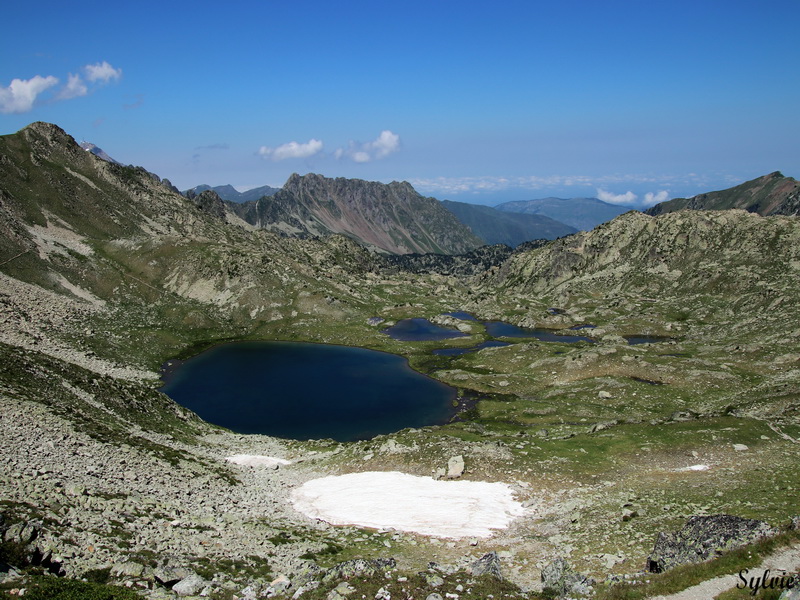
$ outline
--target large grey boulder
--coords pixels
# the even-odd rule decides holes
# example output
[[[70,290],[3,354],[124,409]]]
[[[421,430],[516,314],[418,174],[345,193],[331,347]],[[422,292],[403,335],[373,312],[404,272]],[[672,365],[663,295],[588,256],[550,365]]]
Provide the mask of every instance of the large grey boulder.
[[[543,569],[541,575],[541,579],[545,593],[549,593],[561,598],[565,597],[584,596],[590,595],[595,581],[584,574],[579,573],[572,569],[564,558],[559,557]]]
[[[172,590],[180,597],[197,595],[206,587],[207,583],[204,579],[195,573],[191,573],[190,575],[183,579],[172,587]]]
[[[468,571],[474,576],[479,576],[487,574],[491,575],[499,579],[503,578],[501,573],[500,564],[500,559],[495,551],[488,553],[470,565]]]
[[[769,526],[766,522],[729,515],[692,516],[680,531],[673,533],[659,533],[653,550],[647,561],[647,571],[657,573],[685,564],[697,563],[712,559],[726,552],[755,542],[760,539],[776,535],[777,531]]]

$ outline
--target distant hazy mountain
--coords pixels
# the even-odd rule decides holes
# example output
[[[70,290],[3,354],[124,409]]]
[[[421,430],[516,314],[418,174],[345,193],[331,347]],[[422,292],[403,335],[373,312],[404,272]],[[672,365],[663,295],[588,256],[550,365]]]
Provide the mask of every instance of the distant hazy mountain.
[[[240,203],[254,201],[265,196],[272,196],[281,189],[268,186],[263,186],[251,189],[244,192],[240,192],[230,185],[217,186],[213,187],[205,184],[203,184],[182,192],[183,195],[190,198],[203,192],[209,190],[216,192],[223,200]]]
[[[604,202],[596,198],[575,198],[567,199],[552,197],[524,201],[512,201],[503,203],[495,207],[499,211],[528,214],[536,214],[545,216],[580,230],[588,231],[600,224],[611,220],[619,215],[629,211],[630,207],[624,207]]]
[[[361,243],[396,254],[419,253],[460,254],[482,245],[483,241],[434,198],[422,197],[408,182],[393,182],[388,184],[343,178],[328,178],[315,174],[299,175],[294,173],[279,191],[272,196],[241,204],[228,203],[227,207],[239,217],[254,226],[295,236],[321,236],[333,233],[342,233]]]
[[[483,239],[488,245],[503,244],[514,247],[524,242],[537,239],[544,239],[551,240],[577,232],[575,228],[540,214],[515,214],[500,211],[488,206],[457,202],[446,200],[441,203],[479,237]]]
[[[800,182],[779,172],[774,172],[725,190],[706,193],[689,198],[678,198],[655,205],[644,212],[653,216],[680,210],[713,210],[742,209],[765,216],[774,214],[793,215],[800,215]]]
[[[81,148],[91,153],[108,162],[116,164],[121,164],[110,156],[104,151],[96,145],[85,141],[80,144]]]

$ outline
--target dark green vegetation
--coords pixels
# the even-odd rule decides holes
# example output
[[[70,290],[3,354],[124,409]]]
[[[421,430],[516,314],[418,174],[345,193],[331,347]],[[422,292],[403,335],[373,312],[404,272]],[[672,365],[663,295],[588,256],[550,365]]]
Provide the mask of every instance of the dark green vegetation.
[[[800,226],[794,216],[763,216],[743,211],[682,211],[654,217],[631,212],[594,229],[549,243],[483,248],[459,257],[421,255],[387,259],[341,235],[301,238],[248,227],[213,199],[196,204],[145,170],[102,162],[52,125],[38,123],[0,140],[0,438],[0,495],[22,520],[43,520],[43,542],[68,555],[63,564],[72,578],[131,561],[129,580],[155,587],[151,570],[176,566],[219,578],[213,593],[231,596],[256,579],[263,588],[282,573],[299,582],[308,572],[352,559],[393,556],[399,567],[384,583],[396,598],[432,560],[450,566],[464,594],[523,594],[482,588],[460,569],[488,551],[498,550],[507,582],[536,589],[541,568],[558,555],[596,578],[642,570],[657,532],[677,530],[690,515],[722,512],[779,524],[799,513],[800,440]],[[343,444],[327,440],[295,442],[235,435],[210,427],[157,392],[159,366],[168,359],[189,356],[220,342],[238,339],[308,341],[364,347],[406,356],[413,368],[459,388],[459,414],[453,423]],[[450,541],[351,526],[327,527],[294,513],[287,495],[301,482],[320,475],[393,469],[425,477],[442,470],[453,456],[464,456],[466,479],[509,482],[531,511],[490,539]],[[593,342],[571,344],[504,338],[509,345],[450,357],[430,354],[435,348],[468,348],[492,338],[481,324],[442,316],[461,309],[483,321],[498,320],[571,334],[570,327],[591,323]],[[372,194],[370,185],[307,176],[294,178],[292,195],[281,200],[298,214],[312,205],[335,212],[346,191],[358,191],[353,200]],[[402,342],[380,333],[380,327],[414,316],[465,329],[469,336],[441,342]],[[276,455],[296,462],[274,471],[234,467],[224,457],[240,453]],[[663,336],[664,342],[629,346],[625,335]],[[394,183],[386,189],[416,207],[410,189]],[[413,243],[448,249],[426,229]],[[405,215],[400,238],[412,231],[415,208]],[[358,595],[377,592],[377,581],[368,580]],[[230,557],[251,564],[244,575]],[[327,584],[305,597],[317,597],[335,586]]]
[[[44,576],[39,577],[33,576],[26,584],[24,597],[31,600],[136,600],[140,597],[135,591],[117,586],[98,583]],[[19,588],[4,586],[8,591]]]

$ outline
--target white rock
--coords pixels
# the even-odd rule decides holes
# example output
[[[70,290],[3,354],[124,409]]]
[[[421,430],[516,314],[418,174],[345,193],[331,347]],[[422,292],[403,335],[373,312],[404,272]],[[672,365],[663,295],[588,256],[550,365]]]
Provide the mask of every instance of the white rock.
[[[448,463],[447,476],[448,479],[454,479],[458,478],[463,474],[465,466],[464,459],[462,455],[458,455],[449,459]]]

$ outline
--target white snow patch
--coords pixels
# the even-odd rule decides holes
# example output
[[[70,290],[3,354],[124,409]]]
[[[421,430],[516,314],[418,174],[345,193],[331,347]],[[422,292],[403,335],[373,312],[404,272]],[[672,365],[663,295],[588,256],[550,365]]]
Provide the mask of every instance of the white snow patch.
[[[242,454],[226,457],[226,460],[231,463],[243,466],[259,466],[274,467],[278,465],[287,465],[291,464],[291,461],[275,457],[260,455],[253,455]]]
[[[309,517],[319,519],[335,525],[353,525],[381,529],[387,528],[443,538],[490,537],[494,530],[508,527],[512,520],[525,512],[522,504],[514,499],[511,487],[507,484],[470,481],[438,481],[428,477],[420,477],[398,472],[364,472],[337,476],[329,476],[309,481],[293,491],[291,497],[295,509]]]
[[[693,465],[681,468],[675,470],[681,472],[686,471],[705,471],[710,469],[709,465],[701,464],[696,464],[698,465]]]

